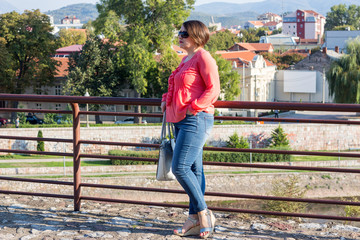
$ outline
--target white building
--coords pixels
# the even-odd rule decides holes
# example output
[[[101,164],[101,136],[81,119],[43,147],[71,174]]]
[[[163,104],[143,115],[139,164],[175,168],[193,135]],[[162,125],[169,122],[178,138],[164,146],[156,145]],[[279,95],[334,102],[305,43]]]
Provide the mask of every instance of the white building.
[[[325,41],[323,45],[324,48],[325,46],[328,50],[332,50],[338,52],[344,52],[346,51],[346,47],[347,41],[348,41],[357,37],[360,36],[360,31],[326,31],[325,34]]]
[[[298,10],[288,15],[283,18],[283,34],[300,37],[302,39],[317,39],[324,34],[325,17],[311,10]]]

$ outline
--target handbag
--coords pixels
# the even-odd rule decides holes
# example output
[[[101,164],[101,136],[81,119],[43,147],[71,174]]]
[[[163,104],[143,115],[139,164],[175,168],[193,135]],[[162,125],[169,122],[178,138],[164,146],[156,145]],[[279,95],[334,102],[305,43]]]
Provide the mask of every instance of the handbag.
[[[168,181],[175,180],[176,178],[173,173],[171,168],[172,164],[173,151],[175,147],[175,140],[171,133],[171,132],[174,133],[174,128],[172,124],[166,122],[166,112],[165,112],[163,117],[161,135],[161,142],[160,146],[159,157],[156,174],[156,180],[161,181]],[[168,128],[168,133],[166,132],[166,128]],[[169,138],[166,138],[168,134]]]

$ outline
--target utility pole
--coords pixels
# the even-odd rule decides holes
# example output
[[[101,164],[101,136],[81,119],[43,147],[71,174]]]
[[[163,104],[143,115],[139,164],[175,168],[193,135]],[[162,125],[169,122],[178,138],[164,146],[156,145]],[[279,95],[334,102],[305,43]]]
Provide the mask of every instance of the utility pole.
[[[322,91],[322,103],[325,103],[325,78],[326,80],[325,72],[325,68],[323,68],[323,76]]]

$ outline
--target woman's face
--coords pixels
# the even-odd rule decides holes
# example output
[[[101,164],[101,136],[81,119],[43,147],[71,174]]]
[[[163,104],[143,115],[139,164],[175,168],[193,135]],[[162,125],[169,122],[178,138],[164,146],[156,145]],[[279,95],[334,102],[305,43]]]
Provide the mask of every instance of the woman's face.
[[[185,50],[187,50],[191,48],[196,47],[196,45],[195,43],[190,36],[186,35],[189,36],[185,38],[186,34],[179,34],[178,39],[179,43],[179,47]],[[182,26],[180,30],[180,32],[187,32],[184,26]]]

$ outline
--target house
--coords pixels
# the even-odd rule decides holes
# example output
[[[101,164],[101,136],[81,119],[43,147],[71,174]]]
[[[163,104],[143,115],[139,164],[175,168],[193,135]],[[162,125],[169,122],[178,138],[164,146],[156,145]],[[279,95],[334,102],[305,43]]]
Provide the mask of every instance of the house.
[[[274,100],[285,102],[324,102],[329,103],[333,102],[333,98],[329,96],[329,87],[325,77],[325,72],[329,70],[332,58],[328,56],[326,49],[321,50],[309,55],[301,61],[292,66],[290,69],[277,71],[274,80]],[[291,51],[297,51],[292,49]]]
[[[73,45],[69,46],[57,49],[56,51],[56,55],[53,57],[59,57],[57,58],[65,57],[69,57],[71,53],[80,52],[82,49],[83,45]]]
[[[310,10],[296,10],[296,11],[288,15],[283,18],[283,34],[292,36],[296,36],[302,39],[317,39],[321,38],[324,33],[325,17],[318,13],[314,11]]]
[[[357,37],[360,36],[360,31],[325,31],[325,39],[324,43],[322,47],[326,47],[328,51],[329,50],[330,50],[338,52],[346,52],[346,47],[347,41],[348,41]]]
[[[257,19],[260,21],[265,22],[278,22],[276,23],[282,22],[282,17],[277,14],[269,12],[259,15]]]
[[[274,50],[274,48],[271,43],[235,43],[232,47],[227,50],[230,51],[240,51],[245,50],[252,51],[256,53],[267,52],[272,53]]]
[[[282,33],[282,34],[269,35],[263,36],[260,37],[259,43],[270,43],[274,48],[275,49],[288,49],[297,48],[297,39],[299,39],[299,37],[288,35]]]
[[[283,25],[282,22],[269,21],[271,22],[266,22],[264,23],[264,27],[268,28],[271,31],[278,30],[283,27],[281,26]]]
[[[257,29],[263,27],[264,27],[264,23],[261,21],[247,21],[244,25],[244,29],[249,30],[249,28],[253,28]]]
[[[272,84],[276,70],[276,66],[272,63],[265,59],[264,59],[262,55],[258,55],[252,51],[219,51],[215,53],[222,55],[220,56],[228,61],[232,61],[233,69],[237,70],[241,77],[241,82],[239,87],[241,88],[241,95],[235,100],[240,101],[273,101],[274,97],[273,94],[274,92]],[[236,114],[246,116],[257,116],[257,110],[237,111],[239,110],[232,111],[230,109],[228,114]]]
[[[70,17],[67,16],[62,19],[61,20],[61,24],[78,24],[82,23],[79,21],[81,20],[75,17],[76,16]]]

